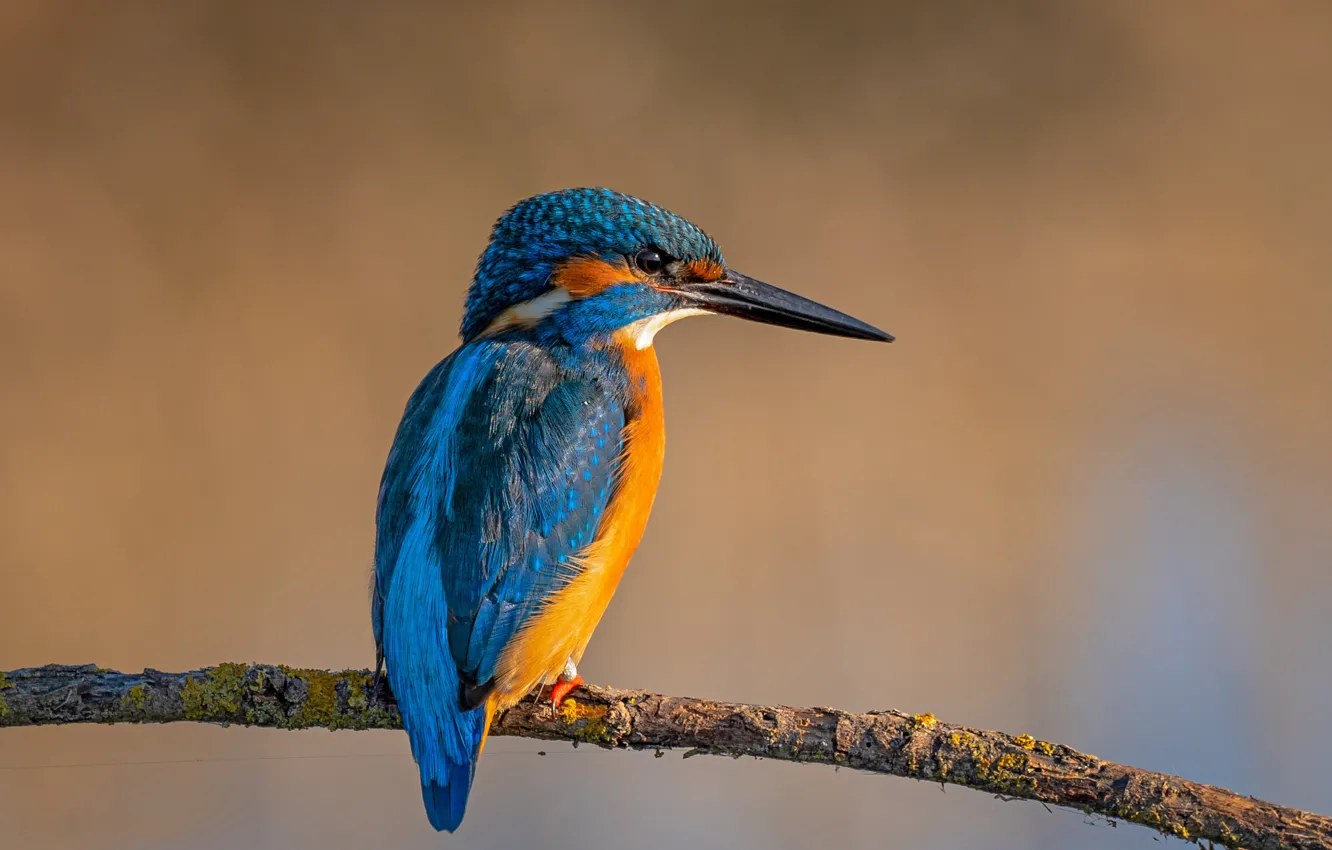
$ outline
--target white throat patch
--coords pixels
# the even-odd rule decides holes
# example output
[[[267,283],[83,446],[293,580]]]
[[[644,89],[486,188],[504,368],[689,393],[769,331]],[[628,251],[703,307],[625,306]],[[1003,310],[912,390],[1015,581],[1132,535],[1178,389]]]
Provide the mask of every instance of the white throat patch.
[[[637,350],[643,350],[652,346],[656,333],[667,325],[686,317],[702,315],[709,315],[710,311],[697,308],[682,308],[663,313],[634,322],[624,327],[621,331],[631,339]]]

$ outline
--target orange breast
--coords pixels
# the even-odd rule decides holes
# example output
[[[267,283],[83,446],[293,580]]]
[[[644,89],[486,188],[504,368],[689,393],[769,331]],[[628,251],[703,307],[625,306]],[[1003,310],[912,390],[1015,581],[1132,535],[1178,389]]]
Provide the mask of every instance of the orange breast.
[[[621,479],[615,496],[607,506],[595,540],[577,556],[581,571],[565,588],[551,598],[505,650],[497,669],[497,683],[493,698],[501,709],[515,702],[539,683],[554,681],[569,658],[580,661],[590,639],[610,601],[644,531],[656,493],[664,457],[664,423],[659,365],[653,348],[638,350],[631,338],[616,339],[638,395],[637,416],[625,426]]]

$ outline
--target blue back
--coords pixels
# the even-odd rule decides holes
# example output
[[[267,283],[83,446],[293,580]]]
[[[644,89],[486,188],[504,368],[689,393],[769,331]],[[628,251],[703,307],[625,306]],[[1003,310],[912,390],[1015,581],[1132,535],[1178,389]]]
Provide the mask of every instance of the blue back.
[[[628,397],[622,366],[611,351],[589,361],[515,334],[469,342],[435,367],[411,396],[390,453],[378,497],[373,626],[421,773],[423,796],[433,826],[452,831],[461,821],[486,720],[483,705],[504,648],[546,599],[575,575],[568,557],[591,541],[600,518],[614,492]]]

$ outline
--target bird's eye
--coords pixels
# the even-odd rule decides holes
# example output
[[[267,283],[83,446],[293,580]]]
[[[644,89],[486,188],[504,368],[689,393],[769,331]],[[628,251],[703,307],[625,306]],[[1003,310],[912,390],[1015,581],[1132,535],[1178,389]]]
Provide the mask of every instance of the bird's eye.
[[[663,268],[665,261],[662,254],[652,249],[645,248],[638,251],[634,258],[635,265],[643,272],[650,275],[659,273]]]

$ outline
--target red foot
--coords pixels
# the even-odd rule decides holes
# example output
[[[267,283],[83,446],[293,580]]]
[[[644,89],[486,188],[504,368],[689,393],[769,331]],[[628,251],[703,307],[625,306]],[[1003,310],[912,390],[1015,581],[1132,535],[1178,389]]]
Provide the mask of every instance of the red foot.
[[[571,692],[583,684],[583,677],[580,675],[571,680],[566,681],[562,678],[556,681],[551,690],[551,700],[553,706],[558,707]]]

